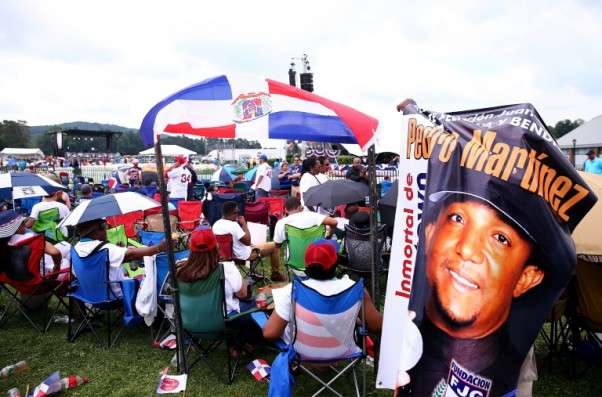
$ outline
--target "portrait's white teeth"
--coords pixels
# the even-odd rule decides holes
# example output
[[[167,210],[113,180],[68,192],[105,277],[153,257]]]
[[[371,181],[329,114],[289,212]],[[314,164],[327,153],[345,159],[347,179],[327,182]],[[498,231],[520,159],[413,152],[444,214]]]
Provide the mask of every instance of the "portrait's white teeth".
[[[451,270],[450,271],[450,272],[453,278],[459,283],[465,286],[470,288],[477,289],[478,287],[477,285],[470,282],[464,278],[460,277],[458,274]]]

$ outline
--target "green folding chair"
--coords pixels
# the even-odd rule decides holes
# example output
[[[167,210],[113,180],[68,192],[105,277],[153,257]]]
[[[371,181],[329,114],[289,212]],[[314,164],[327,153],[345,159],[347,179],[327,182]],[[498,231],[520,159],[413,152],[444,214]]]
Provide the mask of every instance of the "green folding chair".
[[[127,237],[125,229],[125,225],[122,224],[115,227],[107,229],[107,239],[110,243],[124,247],[132,246],[137,247],[143,247],[145,246],[134,240]],[[143,273],[143,268],[132,269],[129,262],[123,264],[130,278],[142,277]]]
[[[225,368],[219,369],[218,365],[223,361],[218,358],[216,362],[211,360],[217,355],[216,349],[222,345],[228,335],[233,335],[234,331],[228,327],[228,323],[243,315],[250,314],[253,310],[227,318],[225,295],[225,280],[223,266],[221,264],[205,279],[189,282],[178,281],[179,297],[183,330],[190,343],[186,351],[187,361],[190,362],[188,357],[195,353],[199,355],[188,367],[189,371],[199,362],[204,362],[223,383],[228,384],[232,383],[239,361],[240,355],[233,360],[227,348],[224,349],[227,360],[227,377]]]
[[[325,237],[326,229],[325,225],[320,225],[309,228],[302,229],[289,225],[285,225],[285,233],[286,255],[285,265],[287,269],[287,275],[292,272],[305,279],[304,270],[305,272],[305,259],[304,261],[305,252],[310,243],[314,241]]]
[[[59,216],[59,212],[58,208],[49,208],[49,209],[39,212],[37,219],[32,228],[32,230],[38,233],[44,234],[46,240],[55,243],[65,240],[64,236],[60,229],[58,228],[58,224],[60,220]]]

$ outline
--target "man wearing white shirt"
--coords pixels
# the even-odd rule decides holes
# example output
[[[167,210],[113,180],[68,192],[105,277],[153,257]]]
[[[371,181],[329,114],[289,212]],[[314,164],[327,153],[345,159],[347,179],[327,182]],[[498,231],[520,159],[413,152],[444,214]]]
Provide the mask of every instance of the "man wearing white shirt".
[[[271,189],[272,183],[271,181],[272,177],[272,169],[267,162],[267,155],[262,154],[259,159],[260,164],[256,172],[256,182],[252,187],[256,192],[256,201],[261,197],[268,197]]]
[[[300,229],[304,229],[320,225],[325,225],[328,227],[334,228],[337,226],[337,222],[334,218],[328,217],[316,212],[309,211],[305,211],[299,199],[295,197],[289,197],[286,201],[285,208],[288,215],[277,222],[274,231],[274,236],[273,240],[277,248],[281,248],[280,247],[286,238],[285,229],[285,225],[290,225]]]
[[[188,185],[191,179],[191,174],[187,167],[184,167],[187,161],[186,157],[182,156],[176,156],[174,166],[167,172],[168,186],[170,194],[170,200],[175,201],[186,200],[188,192]]]

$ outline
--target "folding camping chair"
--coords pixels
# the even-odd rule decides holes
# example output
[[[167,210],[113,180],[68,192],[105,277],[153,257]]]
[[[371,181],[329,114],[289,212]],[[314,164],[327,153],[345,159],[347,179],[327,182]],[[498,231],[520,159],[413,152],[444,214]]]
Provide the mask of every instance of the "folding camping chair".
[[[345,231],[343,247],[348,259],[347,263],[342,267],[343,271],[358,275],[363,278],[370,278],[372,273],[371,256],[372,249],[370,239],[372,232],[368,231],[359,230],[349,225],[345,225]],[[388,270],[382,258],[383,253],[385,252],[386,238],[386,225],[381,225],[377,230],[376,234],[377,242],[377,257],[378,261],[376,267],[378,275],[386,274]]]
[[[68,295],[72,301],[71,307],[77,308],[81,322],[72,333],[72,322],[75,321],[73,309],[70,313],[68,336],[68,341],[73,342],[85,332],[90,331],[102,346],[110,349],[115,344],[125,325],[124,318],[124,306],[123,299],[116,296],[111,287],[116,284],[121,285],[121,281],[112,283],[109,279],[109,259],[107,249],[101,249],[101,244],[91,254],[81,258],[73,247],[71,251],[72,261],[72,272],[78,277],[71,285],[76,290]],[[106,343],[102,340],[99,329],[98,321],[103,321],[106,326]],[[114,333],[114,328],[118,329]]]
[[[151,209],[144,210],[143,215],[143,228],[145,231],[164,232],[163,216],[162,212],[162,208],[159,206]],[[177,209],[169,210],[170,225],[172,232],[176,232],[179,220]]]
[[[287,269],[287,278],[291,279],[290,274],[291,272],[302,278],[305,278],[305,262],[304,258],[305,252],[310,243],[314,241],[325,237],[326,229],[325,225],[320,225],[309,228],[302,229],[289,225],[285,225],[285,234],[286,254],[285,265]]]
[[[189,282],[178,281],[179,299],[183,330],[190,343],[186,352],[187,358],[195,352],[199,355],[188,367],[189,371],[200,361],[204,362],[224,384],[231,384],[240,358],[240,354],[233,361],[228,349],[224,349],[227,359],[227,376],[224,369],[218,369],[217,364],[211,361],[218,348],[226,339],[228,335],[233,336],[233,330],[228,327],[229,322],[249,313],[247,312],[228,318],[226,310],[225,295],[225,280],[223,266],[219,265],[206,279]]]
[[[28,197],[30,198],[26,198],[16,199],[19,200],[20,204],[18,209],[20,213],[28,217],[31,213],[32,207],[37,203],[41,202],[42,197]]]
[[[269,225],[270,222],[269,217],[269,212],[270,206],[268,202],[264,201],[258,201],[251,203],[245,203],[245,211],[244,215],[247,222],[252,222],[259,223],[265,225]]]
[[[327,390],[338,396],[343,396],[332,387],[335,382],[345,376],[351,375],[357,396],[365,395],[366,383],[366,332],[363,306],[364,288],[362,278],[346,290],[331,296],[326,296],[307,286],[300,279],[294,278],[292,288],[291,316],[290,321],[292,346],[285,346],[281,340],[277,343],[281,350],[280,355],[285,355],[298,364],[295,373],[301,370],[321,385],[315,396]],[[274,378],[274,374],[281,374],[280,369],[275,369],[276,361],[272,367],[272,382],[279,385],[282,380]],[[260,324],[266,322],[264,313],[254,313],[252,318]],[[332,372],[315,373],[311,367],[329,367]],[[361,390],[356,371],[359,364],[362,364]],[[361,314],[361,327],[357,328],[357,318]],[[327,375],[333,375],[332,379],[324,379]],[[342,367],[336,364],[346,363]]]
[[[154,342],[158,343],[167,337],[171,333],[175,332],[175,325],[173,321],[173,310],[170,310],[169,307],[173,308],[173,298],[171,292],[169,261],[167,253],[161,253],[156,255],[156,265],[157,285],[156,289],[157,293],[157,306],[162,315],[161,321],[158,326],[155,333],[151,327],[151,337]],[[188,249],[183,251],[174,251],[174,257],[175,261],[188,258],[191,252]]]
[[[246,197],[245,193],[211,193],[211,197],[206,199],[203,205],[206,210],[205,212],[205,217],[209,222],[212,225],[222,217],[221,209],[225,201],[235,201],[240,211],[240,215],[245,215]]]
[[[134,212],[118,215],[107,217],[107,222],[111,228],[121,225],[123,225],[125,230],[126,238],[131,239],[138,237],[137,228],[141,228],[143,224],[143,211],[136,211]]]
[[[40,264],[44,259],[44,249],[45,241],[43,235],[35,235],[31,239],[23,240],[14,246],[7,249],[7,258],[2,259],[5,265],[4,270],[0,275],[0,287],[8,294],[9,302],[5,307],[0,306],[0,325],[5,324],[12,316],[18,312],[39,332],[46,332],[49,328],[55,315],[62,306],[68,311],[68,305],[65,299],[67,280],[57,280],[58,276],[69,272],[69,268],[50,273],[40,273]],[[28,308],[36,299],[42,299],[42,324],[37,324]],[[50,304],[53,295],[57,300],[49,316],[47,304]]]
[[[44,235],[46,239],[54,244],[55,243],[65,240],[64,235],[58,227],[59,220],[59,213],[58,208],[49,208],[49,209],[39,212],[36,221],[31,229],[36,232]]]
[[[231,234],[225,234],[223,235],[215,235],[218,244],[220,257],[221,261],[233,261],[242,271],[244,276],[248,281],[252,280],[256,281],[271,282],[267,277],[265,272],[263,260],[259,248],[254,249],[257,255],[257,259],[250,261],[241,260],[234,257],[233,248],[233,238]],[[261,273],[257,273],[257,268],[261,267]],[[255,282],[250,282],[251,286]],[[247,262],[249,267],[247,268]]]
[[[121,224],[111,228],[107,229],[107,240],[111,243],[119,246],[126,247],[130,246],[139,247],[144,245],[134,240],[127,237],[126,229],[125,225]],[[130,262],[128,262],[123,264],[130,278],[138,278],[142,277],[143,273],[142,268],[134,268]]]
[[[567,311],[569,319],[568,331],[560,353],[564,355],[563,360],[569,377],[574,378],[580,377],[594,366],[602,363],[602,305],[602,290],[600,286],[602,282],[602,264],[578,259],[574,280],[569,285],[570,296]]]
[[[275,226],[278,220],[280,220],[284,216],[285,200],[283,197],[262,197],[257,200],[260,201],[264,201],[269,203],[269,215],[270,221],[269,225],[270,231],[270,237],[273,238]]]
[[[193,230],[200,225],[202,218],[202,201],[180,201],[178,208],[179,221],[178,225],[178,229],[183,232],[189,232]]]

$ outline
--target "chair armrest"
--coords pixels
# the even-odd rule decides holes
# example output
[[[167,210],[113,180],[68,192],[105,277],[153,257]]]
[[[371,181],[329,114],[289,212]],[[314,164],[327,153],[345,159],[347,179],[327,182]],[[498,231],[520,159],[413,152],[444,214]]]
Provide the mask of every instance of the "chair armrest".
[[[131,246],[139,248],[144,247],[145,247],[144,245],[140,243],[133,239],[129,238],[128,237],[127,243],[128,241],[128,246]]]

